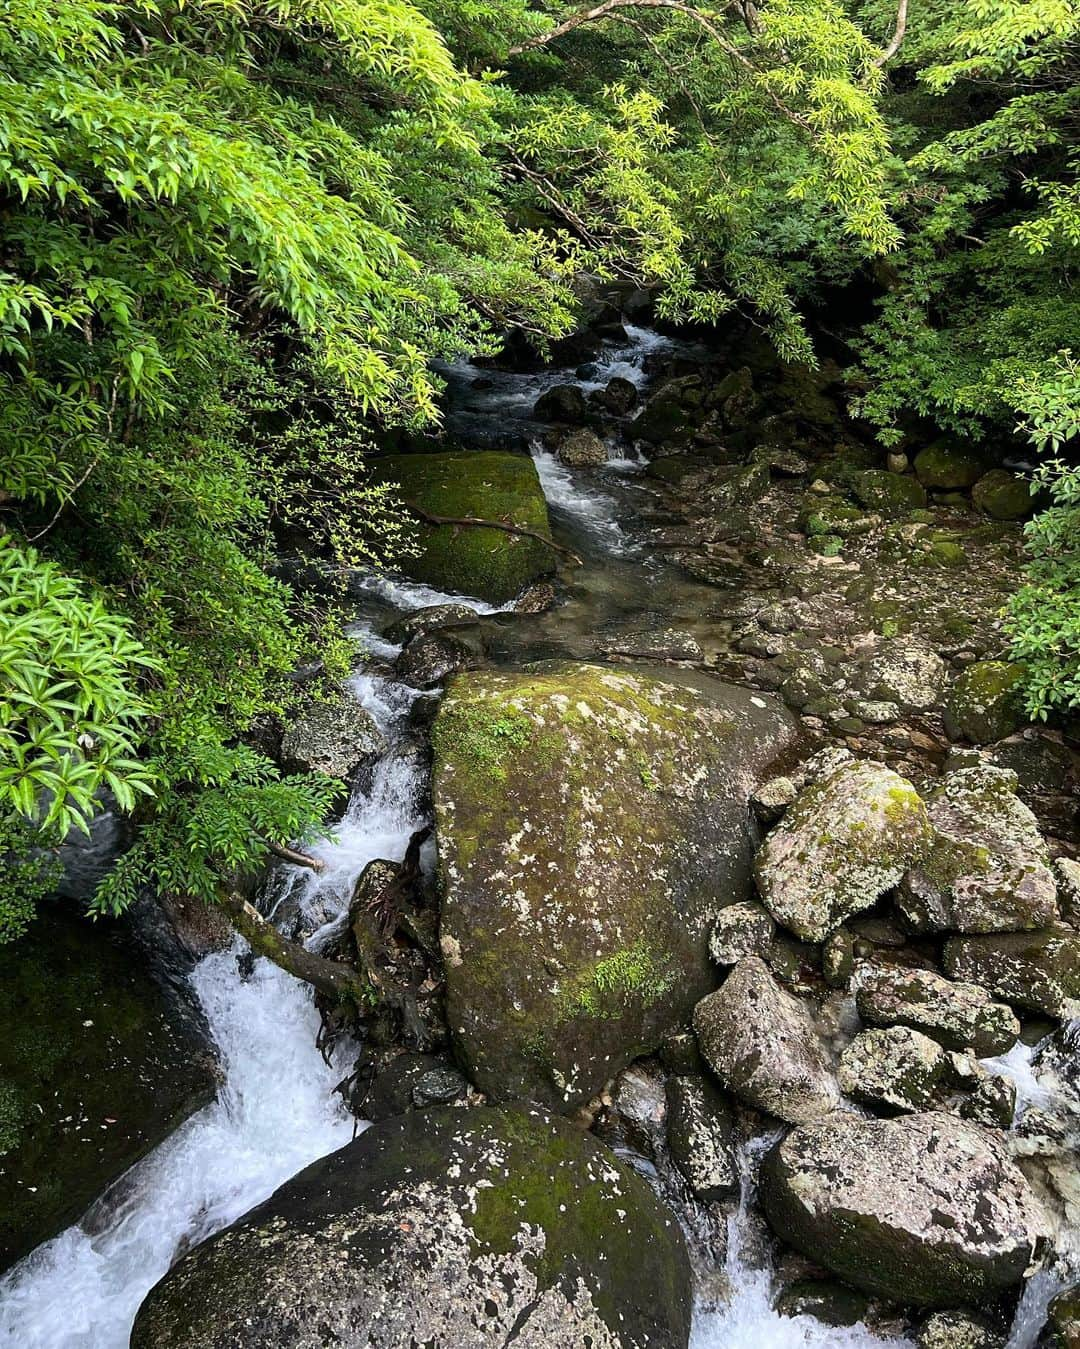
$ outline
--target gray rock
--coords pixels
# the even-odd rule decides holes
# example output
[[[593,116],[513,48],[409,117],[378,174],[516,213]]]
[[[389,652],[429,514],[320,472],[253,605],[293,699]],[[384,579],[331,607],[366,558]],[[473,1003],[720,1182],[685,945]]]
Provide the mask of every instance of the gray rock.
[[[1021,698],[1021,688],[1024,676],[1023,666],[999,661],[980,661],[969,665],[957,678],[948,691],[943,709],[943,718],[946,731],[953,740],[969,740],[976,745],[988,744],[1006,738],[1025,722]]]
[[[941,1307],[988,1300],[1016,1286],[1050,1240],[1049,1220],[997,1136],[947,1114],[927,1113],[874,1121],[840,1113],[796,1128],[769,1154],[762,1171],[762,1195],[767,1216],[777,1234],[845,1280],[875,1295],[920,1306]]]
[[[1073,927],[1080,927],[1080,862],[1065,857],[1056,859],[1053,865],[1058,887],[1058,892],[1062,918]]]
[[[946,775],[926,800],[935,840],[924,859],[904,876],[897,907],[912,930],[920,933],[946,931],[980,933],[1038,929],[1057,919],[1056,886],[1050,867],[1050,858],[1033,812],[1015,796],[1016,776],[1004,770],[984,766],[961,769]]]
[[[757,818],[764,824],[769,825],[778,821],[797,796],[798,788],[790,776],[781,776],[768,781],[752,794],[751,803]]]
[[[452,631],[441,630],[422,633],[410,642],[395,663],[395,671],[404,682],[415,688],[429,688],[445,682],[451,675],[479,667],[484,662],[480,643],[471,643]]]
[[[540,396],[534,406],[532,415],[536,420],[567,423],[582,423],[587,417],[587,407],[584,392],[578,384],[565,383],[553,386]]]
[[[558,457],[565,464],[572,467],[597,467],[606,463],[608,457],[606,444],[598,434],[586,428],[580,428],[560,437],[557,444]]]
[[[1012,1004],[1056,1018],[1069,1018],[1080,1014],[1080,933],[1061,925],[1034,932],[954,937],[946,943],[943,957],[946,970],[954,977],[975,982]]]
[[[458,1070],[448,1066],[438,1066],[430,1069],[420,1075],[413,1085],[411,1091],[411,1101],[417,1109],[449,1105],[466,1097],[468,1093],[468,1081]]]
[[[802,1122],[833,1111],[839,1103],[839,1090],[825,1046],[804,1003],[781,988],[761,959],[752,956],[740,962],[717,991],[702,999],[694,1009],[693,1021],[702,1054],[722,1084],[743,1101],[790,1123]]]
[[[709,942],[709,954],[718,965],[734,965],[747,956],[766,957],[772,945],[776,930],[775,922],[761,904],[755,901],[746,901],[729,906],[720,913],[713,927]]]
[[[739,1193],[740,1176],[735,1143],[733,1114],[723,1096],[711,1083],[700,1077],[674,1076],[667,1083],[668,1127],[668,1144],[672,1158],[698,1198],[706,1202],[731,1198]]]
[[[703,659],[702,648],[692,634],[681,630],[667,628],[660,630],[643,630],[624,632],[614,636],[601,638],[597,643],[597,651],[609,657],[625,657],[642,660],[662,661],[666,660],[696,662]]]
[[[590,400],[616,416],[624,416],[635,407],[638,397],[637,388],[632,382],[622,377],[614,376],[603,389],[596,391],[590,396]]]
[[[463,1349],[576,1349],[589,1342],[600,1349],[686,1349],[690,1320],[690,1267],[679,1228],[643,1180],[583,1132],[538,1111],[482,1108],[431,1110],[374,1126],[346,1147],[311,1166],[236,1223],[185,1255],[151,1291],[138,1312],[131,1349],[257,1349],[268,1344],[288,1349],[315,1349],[328,1343],[394,1349],[410,1344],[438,1344]]]
[[[805,941],[820,941],[843,920],[873,905],[928,849],[931,837],[925,806],[912,784],[879,762],[863,761],[840,766],[801,794],[766,841],[757,858],[755,872],[761,898],[775,919]]]
[[[916,1336],[916,1342],[920,1349],[1005,1349],[1006,1339],[1005,1335],[974,1314],[962,1311],[951,1310],[933,1313],[920,1327]]]
[[[385,636],[390,643],[405,645],[420,634],[447,627],[467,626],[477,622],[477,611],[468,605],[456,603],[450,603],[423,607],[413,611],[400,618],[387,628]]]
[[[986,989],[972,982],[953,982],[931,971],[888,966],[865,966],[858,969],[857,1008],[864,1021],[877,1026],[901,1025],[921,1031],[948,1048],[959,1051],[971,1047],[979,1058],[1006,1052],[1019,1036],[1020,1024],[1008,1006],[993,1002]]]
[[[865,1319],[869,1311],[869,1301],[866,1296],[842,1284],[826,1279],[803,1279],[786,1286],[776,1300],[775,1309],[781,1316],[792,1317],[808,1316],[821,1323],[836,1327],[853,1326]]]
[[[829,987],[847,989],[855,969],[855,939],[853,934],[848,928],[841,926],[833,931],[822,945],[822,973]]]
[[[935,710],[940,706],[948,676],[948,669],[944,661],[931,647],[909,640],[897,639],[882,644],[862,664],[855,678],[856,686],[870,699],[895,703],[903,710],[914,712]]]
[[[938,1043],[920,1032],[904,1026],[869,1029],[861,1033],[842,1052],[838,1074],[841,1090],[853,1099],[867,1105],[911,1112],[929,1108],[943,1096],[950,1074],[950,1064],[946,1053]]]
[[[1017,1085],[1011,1078],[981,1070],[973,1089],[960,1105],[960,1113],[962,1117],[985,1127],[1006,1130],[1010,1129],[1014,1121],[1017,1099]]]
[[[386,748],[386,741],[372,718],[353,697],[343,696],[332,702],[315,704],[306,715],[289,726],[284,733],[281,751],[285,767],[292,772],[319,772],[348,781],[363,765],[382,755]]]

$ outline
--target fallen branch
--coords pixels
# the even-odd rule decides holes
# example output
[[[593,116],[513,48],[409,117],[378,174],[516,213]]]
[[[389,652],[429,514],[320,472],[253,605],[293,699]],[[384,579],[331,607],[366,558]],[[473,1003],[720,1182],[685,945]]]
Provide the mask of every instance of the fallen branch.
[[[493,529],[518,536],[533,538],[555,551],[565,556],[577,566],[583,565],[581,558],[570,549],[534,529],[515,525],[506,522],[477,517],[457,517],[437,515],[424,510],[412,501],[405,500],[404,505],[423,522],[436,526],[449,526]]]
[[[270,852],[281,859],[310,870],[318,874],[324,873],[326,866],[325,861],[313,856],[273,842],[269,840],[262,840]]]
[[[908,0],[899,0],[895,30],[892,38],[879,57],[875,59],[874,65],[881,67],[897,53],[903,43],[906,31],[908,8]]]

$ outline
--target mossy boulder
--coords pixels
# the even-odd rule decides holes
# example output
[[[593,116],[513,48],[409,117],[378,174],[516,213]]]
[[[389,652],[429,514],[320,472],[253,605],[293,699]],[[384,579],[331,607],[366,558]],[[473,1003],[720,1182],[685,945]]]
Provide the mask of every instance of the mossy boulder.
[[[692,374],[668,380],[650,395],[631,424],[631,434],[636,438],[655,444],[665,443],[679,445],[690,443],[702,419],[706,392],[701,375]]]
[[[458,518],[482,518],[532,530],[547,538],[550,534],[547,506],[534,462],[528,456],[492,451],[466,451],[385,456],[372,462],[372,473],[381,481],[398,485],[403,499],[429,515]],[[555,570],[555,552],[539,539],[483,527],[428,524],[421,521],[415,526],[420,553],[400,560],[401,568],[414,579],[449,592],[479,597],[489,603],[502,604],[514,598],[524,587]]]
[[[690,1267],[679,1226],[642,1179],[586,1134],[538,1110],[486,1108],[440,1109],[387,1121],[301,1173],[247,1215],[182,1258],[144,1300],[132,1332],[131,1349],[254,1349],[258,1346],[359,1345],[382,1349],[421,1344],[472,1349],[516,1345],[568,1349],[686,1349],[690,1325]]]
[[[899,517],[926,505],[926,493],[920,482],[912,476],[893,473],[886,470],[871,469],[854,473],[852,480],[852,490],[857,499],[865,508],[888,518]]]
[[[122,932],[114,924],[94,924],[49,905],[22,939],[0,948],[0,1269],[78,1219],[94,1198],[214,1095],[216,1075],[212,1051],[184,1010],[168,1000]]]
[[[1028,482],[1003,469],[995,469],[983,475],[972,487],[972,500],[979,510],[997,520],[1024,520],[1034,512],[1036,503]]]
[[[867,534],[875,527],[875,520],[858,507],[836,495],[823,496],[810,492],[804,499],[799,518],[799,528],[812,539],[833,537],[846,538]]]
[[[888,1111],[914,1112],[930,1107],[943,1096],[950,1077],[950,1063],[942,1046],[924,1034],[903,1025],[884,1028],[871,1028],[860,1033],[842,1052],[838,1073],[840,1085],[844,1093],[860,1103]]]
[[[946,942],[943,958],[946,970],[955,978],[975,982],[1011,1004],[1052,1017],[1068,1018],[1080,1015],[1080,933],[1061,924],[1040,931],[955,937]]]
[[[442,893],[441,938],[447,976],[448,1021],[460,1056],[478,1085],[499,1099],[532,1098],[566,1109],[589,1098],[631,1059],[654,1048],[716,982],[707,940],[721,908],[748,897],[755,840],[747,799],[772,762],[796,742],[796,724],[777,701],[687,672],[624,671],[561,662],[522,673],[485,672],[455,679],[434,723],[434,788]]]
[[[1002,1054],[1012,1047],[1021,1032],[1019,1022],[1008,1006],[994,1001],[981,982],[965,981],[967,976],[959,975],[961,982],[953,982],[934,971],[893,966],[866,966],[857,968],[856,1006],[863,1021],[873,1026],[905,1026],[919,1031],[953,1051],[973,1050],[980,1057]]]
[[[985,466],[979,457],[970,450],[943,438],[926,447],[917,454],[914,461],[914,471],[919,481],[925,488],[935,491],[953,491],[970,489],[983,474]]]
[[[1023,665],[1000,661],[979,661],[968,666],[948,690],[943,715],[946,731],[953,740],[968,740],[975,744],[988,744],[1012,735],[1025,721],[1022,699],[1025,671]]]
[[[854,1286],[893,1301],[935,1308],[984,1302],[1016,1287],[1050,1240],[1049,1221],[1022,1174],[994,1134],[947,1114],[932,1112],[876,1121],[842,1113],[795,1128],[767,1157],[762,1174],[762,1199],[771,1226],[782,1238]]]
[[[847,918],[870,907],[927,853],[932,838],[926,807],[912,784],[879,762],[863,761],[843,764],[801,793],[770,835],[758,856],[755,871],[760,896],[773,918],[805,941],[820,941]]]

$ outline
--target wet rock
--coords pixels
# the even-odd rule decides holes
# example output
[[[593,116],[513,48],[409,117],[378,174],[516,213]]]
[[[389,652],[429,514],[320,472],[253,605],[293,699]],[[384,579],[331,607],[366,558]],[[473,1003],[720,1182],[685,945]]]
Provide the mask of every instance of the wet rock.
[[[914,472],[923,486],[934,491],[953,491],[970,489],[984,473],[985,467],[981,459],[973,452],[957,443],[942,439],[926,447],[917,454],[914,461]]]
[[[477,610],[465,604],[451,603],[423,607],[403,616],[388,627],[384,635],[389,642],[406,646],[414,637],[432,631],[449,627],[467,626],[477,622]]]
[[[852,490],[856,498],[865,508],[888,518],[898,517],[926,505],[926,493],[920,482],[914,477],[901,475],[882,470],[871,469],[852,474]]]
[[[772,918],[759,902],[746,901],[726,907],[718,917],[713,927],[709,942],[709,954],[718,965],[734,965],[747,956],[766,957],[773,943],[776,927]]]
[[[855,938],[848,928],[841,926],[833,931],[822,945],[822,973],[828,985],[833,988],[847,989],[853,974],[855,965]]]
[[[1057,882],[1062,918],[1073,927],[1080,927],[1080,862],[1066,858],[1059,858],[1052,864]]]
[[[585,1134],[536,1110],[480,1108],[433,1110],[376,1125],[351,1144],[308,1168],[244,1218],[184,1256],[145,1299],[132,1333],[132,1349],[253,1349],[262,1345],[359,1344],[381,1349],[424,1343],[474,1349],[503,1346],[686,1349],[690,1318],[690,1268],[679,1226],[641,1178]]]
[[[781,1315],[787,1317],[808,1316],[826,1325],[837,1327],[853,1326],[864,1320],[869,1310],[869,1301],[866,1296],[842,1284],[824,1279],[804,1279],[788,1285],[776,1300],[775,1309]]]
[[[753,374],[749,368],[745,366],[726,375],[710,393],[710,403],[720,408],[726,425],[733,430],[743,429],[747,426],[760,406],[760,398],[754,389]]]
[[[934,835],[933,845],[922,861],[904,876],[897,905],[912,931],[979,933],[1038,929],[1057,919],[1056,887],[1047,850],[1032,811],[1015,796],[1016,776],[1004,770],[979,766],[948,773],[926,800]]]
[[[588,410],[584,393],[578,384],[567,383],[556,385],[544,392],[538,399],[533,408],[532,416],[536,421],[574,424],[586,420]]]
[[[950,1310],[934,1313],[923,1322],[916,1335],[916,1342],[920,1349],[1005,1349],[1006,1336],[989,1323],[969,1312]]]
[[[630,380],[617,376],[611,379],[603,389],[594,392],[589,400],[618,418],[625,416],[635,407],[638,399],[638,392],[636,387]]]
[[[793,1124],[833,1111],[839,1103],[839,1090],[826,1050],[805,1003],[782,989],[761,959],[751,957],[740,962],[717,991],[702,999],[694,1009],[694,1026],[703,1055],[721,1083],[744,1102]]]
[[[865,659],[856,675],[856,684],[867,696],[875,700],[896,703],[902,710],[917,712],[937,709],[941,703],[948,675],[946,664],[932,648],[920,643],[900,639],[884,643]]]
[[[1014,1005],[1055,1018],[1068,1018],[1080,1013],[1080,934],[1070,928],[1059,925],[1041,931],[956,937],[946,943],[943,959],[946,970],[955,978],[973,981]]]
[[[482,648],[479,641],[469,641],[458,634],[445,630],[423,633],[412,640],[395,662],[395,670],[400,679],[414,688],[429,688],[442,683],[453,674],[479,667],[483,662]]]
[[[536,614],[545,612],[555,605],[557,598],[556,586],[550,582],[536,582],[522,590],[514,601],[513,612],[520,614]]]
[[[281,749],[284,766],[291,772],[319,772],[348,781],[365,764],[380,756],[386,750],[386,741],[373,719],[353,697],[342,696],[331,702],[315,704],[304,716],[286,728]]]
[[[495,605],[513,600],[524,587],[555,572],[555,552],[541,540],[550,534],[547,506],[534,463],[530,456],[494,451],[415,453],[381,457],[371,462],[371,472],[379,481],[399,485],[401,497],[431,516],[488,519],[536,531],[542,538],[513,534],[498,529],[417,522],[414,532],[421,549],[417,555],[402,558],[399,565],[411,578],[453,593],[476,596]]]
[[[153,980],[119,926],[106,920],[95,924],[52,904],[44,906],[25,936],[0,950],[0,1270],[80,1217],[90,1202],[213,1096],[217,1080],[213,1048],[166,992]]]
[[[1001,469],[994,469],[982,476],[972,487],[972,500],[977,508],[997,520],[1024,520],[1034,512],[1036,502],[1027,481]]]
[[[841,1057],[838,1074],[841,1089],[847,1095],[863,1104],[899,1111],[917,1111],[929,1108],[943,1095],[950,1076],[950,1064],[946,1053],[936,1041],[908,1027],[894,1026],[889,1028],[868,1030],[859,1034],[845,1049]]]
[[[860,1017],[869,1024],[880,1026],[906,1026],[922,1032],[952,1050],[973,1049],[979,1058],[1006,1052],[1019,1036],[1019,1023],[1009,1007],[993,1001],[980,982],[953,982],[931,971],[890,966],[867,966],[859,969],[856,1002]],[[949,969],[961,979],[968,977]]]
[[[131,828],[127,818],[120,812],[111,793],[99,792],[95,799],[95,810],[88,822],[88,834],[76,826],[70,829],[55,855],[62,869],[56,883],[56,892],[62,897],[84,905],[91,901],[99,884],[109,872],[130,842]]]
[[[732,1111],[722,1094],[703,1077],[675,1076],[667,1082],[668,1144],[673,1160],[697,1197],[705,1202],[731,1198],[739,1194],[740,1182]]]
[[[1024,673],[1022,666],[1000,661],[980,661],[972,664],[956,679],[947,694],[943,714],[946,731],[952,739],[964,739],[976,744],[987,744],[1010,736],[1026,719],[1023,712],[1021,694]]]
[[[597,433],[582,427],[557,439],[557,453],[560,460],[569,467],[599,467],[606,463],[608,457],[606,443]]]
[[[1072,1288],[1057,1295],[1050,1303],[1047,1314],[1046,1349],[1080,1349],[1080,1289]]]
[[[647,399],[632,424],[632,435],[652,444],[670,443],[676,446],[690,444],[700,420],[705,391],[701,375],[691,374],[669,380],[654,391]]]
[[[359,1118],[378,1123],[395,1117],[417,1107],[412,1090],[432,1073],[448,1069],[446,1062],[434,1055],[407,1052],[399,1054],[385,1062],[367,1069],[367,1075],[354,1082],[349,1095],[350,1107]]]
[[[904,872],[924,855],[931,839],[925,806],[911,783],[880,763],[862,761],[842,765],[799,795],[760,850],[755,869],[758,888],[766,907],[776,920],[805,941],[820,941],[845,918],[872,906],[882,894],[897,884]]]
[[[1011,1078],[982,1071],[969,1095],[961,1102],[960,1111],[962,1117],[985,1127],[1009,1130],[1013,1123],[1016,1109],[1017,1091],[1016,1083]]]
[[[597,644],[598,651],[605,656],[658,661],[666,660],[695,662],[703,660],[702,648],[691,633],[671,628],[657,631],[624,632],[617,635],[600,639]]]
[[[1017,1285],[1049,1239],[1049,1222],[1024,1178],[993,1134],[943,1113],[925,1113],[878,1121],[839,1114],[795,1128],[767,1157],[762,1174],[762,1195],[768,1220],[779,1235],[853,1285],[875,1295],[920,1306],[946,1307],[993,1298]]]
[[[534,1097],[566,1109],[589,1099],[629,1060],[655,1047],[716,982],[707,939],[723,907],[749,896],[754,838],[747,797],[770,764],[796,742],[796,725],[775,701],[686,671],[626,670],[558,662],[518,674],[492,672],[455,679],[434,723],[436,817],[442,887],[441,940],[447,971],[448,1022],[460,1056],[478,1086],[500,1098]]]

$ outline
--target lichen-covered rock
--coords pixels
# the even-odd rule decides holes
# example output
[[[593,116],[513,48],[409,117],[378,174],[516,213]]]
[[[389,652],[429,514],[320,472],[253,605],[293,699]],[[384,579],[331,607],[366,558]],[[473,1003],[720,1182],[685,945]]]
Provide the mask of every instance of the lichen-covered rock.
[[[952,739],[970,741],[975,744],[989,744],[1011,735],[1025,721],[1021,698],[1021,688],[1024,678],[1023,666],[1001,661],[973,662],[954,682],[947,694],[943,714],[946,731]]]
[[[977,933],[1039,929],[1057,919],[1056,886],[1048,852],[1033,813],[1015,794],[1016,776],[1006,770],[978,766],[947,773],[926,801],[934,834],[933,846],[918,866],[904,876],[897,905],[910,929],[918,933],[950,931]]]
[[[766,782],[752,794],[751,803],[756,816],[765,825],[770,825],[778,821],[797,796],[798,789],[793,779],[787,775],[782,775]]]
[[[609,657],[620,657],[654,662],[673,661],[697,662],[703,659],[702,648],[694,636],[684,630],[666,628],[660,629],[625,631],[612,636],[606,636],[597,640],[597,652]]]
[[[1080,1289],[1072,1288],[1057,1295],[1050,1303],[1047,1314],[1046,1349],[1080,1349]]]
[[[443,682],[453,674],[480,666],[483,662],[482,644],[476,641],[469,641],[457,633],[443,629],[422,633],[411,640],[395,663],[395,671],[404,682],[414,688],[429,688]]]
[[[977,508],[997,520],[1023,520],[1033,513],[1036,504],[1028,482],[1003,469],[994,469],[980,477],[972,489],[972,500]]]
[[[920,1349],[1005,1349],[1006,1335],[972,1313],[954,1310],[933,1313],[922,1325],[916,1335],[916,1342]]]
[[[1062,918],[1073,927],[1080,927],[1080,862],[1066,858],[1059,858],[1054,861],[1053,868],[1057,882]]]
[[[945,1113],[906,1114],[890,1120],[872,1120],[839,1113],[794,1129],[767,1157],[762,1174],[762,1195],[769,1222],[781,1237],[852,1284],[880,1297],[921,1306],[946,1307],[993,1298],[1016,1286],[1049,1240],[1049,1221],[1024,1178],[995,1135]]]
[[[493,451],[399,454],[372,460],[371,471],[380,481],[399,485],[402,498],[429,515],[459,518],[480,518],[512,524],[547,537],[550,531],[546,502],[533,460],[529,456]],[[478,597],[495,605],[510,601],[526,586],[555,570],[555,553],[540,539],[492,528],[433,525],[420,520],[414,527],[420,553],[400,559],[400,566],[411,578],[450,592]]]
[[[838,1073],[841,1090],[853,1099],[867,1105],[911,1112],[927,1109],[940,1100],[950,1077],[950,1060],[941,1045],[920,1032],[904,1026],[869,1029],[859,1034],[842,1052]]]
[[[764,904],[775,919],[805,941],[819,941],[846,918],[872,906],[926,851],[932,838],[925,806],[912,784],[879,762],[863,761],[842,765],[799,795],[760,851],[754,871]]]
[[[720,988],[695,1006],[693,1021],[702,1054],[722,1084],[743,1101],[792,1124],[812,1119],[836,1109],[840,1093],[827,1051],[804,1002],[783,990],[760,958],[752,957],[740,961]]]
[[[405,645],[419,635],[440,629],[467,626],[477,621],[477,611],[468,605],[457,603],[448,603],[423,607],[404,615],[387,628],[384,634],[388,642]]]
[[[685,1349],[690,1329],[690,1269],[679,1227],[643,1180],[587,1135],[538,1111],[452,1108],[411,1115],[372,1127],[354,1142],[308,1168],[250,1213],[182,1258],[144,1300],[132,1333],[132,1349],[234,1349],[305,1349],[330,1343],[376,1349],[425,1344],[484,1349],[513,1345],[522,1349]]]
[[[772,945],[776,930],[774,920],[759,902],[745,901],[730,906],[722,911],[714,924],[709,943],[709,951],[713,960],[719,965],[733,965],[748,956],[766,957]]]
[[[812,538],[837,536],[842,539],[869,533],[875,527],[875,520],[863,510],[838,496],[833,495],[824,497],[811,493],[806,497],[799,519],[799,528]]]
[[[557,446],[558,457],[565,464],[572,467],[598,467],[607,462],[607,448],[602,438],[596,433],[586,428],[581,428],[559,438]]]
[[[212,1047],[190,1015],[165,996],[117,925],[105,922],[95,924],[49,904],[19,941],[0,947],[0,1270],[80,1217],[92,1200],[215,1094],[216,1074]]]
[[[869,1301],[865,1295],[840,1283],[826,1279],[803,1279],[786,1286],[775,1301],[775,1310],[783,1317],[811,1317],[816,1321],[834,1327],[853,1326],[865,1319],[869,1310]]]
[[[914,457],[914,472],[923,486],[934,491],[963,491],[971,488],[984,472],[984,465],[978,456],[964,447],[944,439],[928,445]]]
[[[280,745],[284,766],[291,772],[319,772],[348,781],[364,764],[380,756],[386,750],[386,741],[368,712],[353,697],[343,696],[330,702],[314,704],[306,714],[286,728]]]
[[[906,711],[927,711],[940,707],[947,679],[947,665],[931,647],[911,640],[896,639],[881,644],[862,663],[856,677],[856,686],[870,698],[894,703]]]
[[[734,1123],[731,1110],[723,1096],[711,1083],[700,1077],[672,1076],[667,1083],[667,1115],[668,1145],[672,1158],[698,1198],[706,1202],[731,1198],[739,1193],[740,1176],[734,1136]]]
[[[1014,1079],[1001,1075],[993,1074],[980,1067],[974,1086],[970,1092],[962,1101],[959,1108],[962,1117],[989,1128],[1010,1129],[1015,1119],[1017,1096],[1017,1087]]]
[[[980,1057],[1004,1053],[1015,1043],[1020,1031],[1019,1023],[1009,1007],[993,1002],[987,990],[974,982],[954,982],[932,971],[891,966],[867,966],[859,967],[856,1003],[860,1017],[869,1024],[880,1026],[906,1026],[924,1033],[949,1049],[958,1051],[970,1048]]]
[[[924,488],[915,477],[892,473],[886,470],[871,469],[858,472],[852,475],[852,489],[858,501],[866,508],[887,517],[897,517],[926,505],[927,497]]]
[[[477,1084],[500,1099],[531,1097],[566,1108],[587,1100],[632,1058],[655,1047],[716,981],[707,946],[712,924],[726,905],[749,897],[754,839],[747,803],[750,792],[773,760],[797,741],[796,724],[776,701],[687,672],[619,671],[591,665],[555,664],[519,674],[489,672],[455,679],[434,723],[436,817],[442,890],[441,939],[446,966],[448,1022],[459,1053]]]
[[[1052,1017],[1066,1018],[1080,1014],[1080,934],[1068,927],[1058,925],[1041,931],[956,937],[946,943],[943,960],[946,970],[954,977],[978,984],[1010,1003]]]

